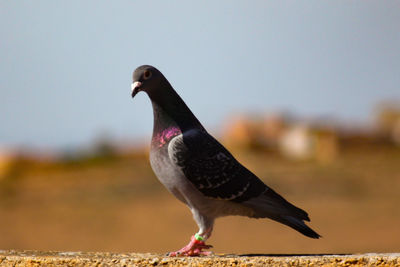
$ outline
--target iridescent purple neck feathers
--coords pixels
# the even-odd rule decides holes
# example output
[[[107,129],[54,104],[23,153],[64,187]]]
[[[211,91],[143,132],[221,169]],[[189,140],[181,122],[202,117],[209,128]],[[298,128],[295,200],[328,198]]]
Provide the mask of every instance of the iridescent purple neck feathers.
[[[172,127],[167,128],[153,136],[153,142],[159,147],[161,147],[168,143],[172,138],[182,133],[181,131],[178,127],[174,126]]]

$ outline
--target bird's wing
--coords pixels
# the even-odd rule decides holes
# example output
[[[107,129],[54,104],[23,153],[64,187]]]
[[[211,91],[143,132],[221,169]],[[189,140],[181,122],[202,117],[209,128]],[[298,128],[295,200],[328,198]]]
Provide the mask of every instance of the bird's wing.
[[[266,185],[251,172],[239,163],[222,145],[206,132],[202,130],[191,130],[173,138],[168,145],[168,153],[170,158],[177,168],[179,168],[195,187],[206,196],[212,198],[236,202],[253,209],[255,213],[249,217],[262,218],[267,217],[287,225],[307,236],[314,238],[319,238],[320,236],[305,224],[303,220],[310,221],[306,212],[290,203],[277,193]]]
[[[216,140],[204,130],[193,129],[173,138],[168,146],[168,153],[171,160],[184,174],[198,190],[208,197],[233,201],[240,203],[260,195],[268,189],[266,185],[252,173],[243,166]]]

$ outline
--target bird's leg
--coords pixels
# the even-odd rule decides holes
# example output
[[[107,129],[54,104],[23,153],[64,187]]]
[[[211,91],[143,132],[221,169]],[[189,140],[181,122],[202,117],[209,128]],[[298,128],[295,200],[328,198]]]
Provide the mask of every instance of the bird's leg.
[[[211,236],[212,227],[205,232],[200,234],[201,230],[199,232],[192,236],[190,241],[186,246],[179,250],[175,252],[171,252],[167,255],[172,256],[207,256],[212,254],[212,252],[210,251],[203,251],[203,249],[208,249],[213,247],[211,245],[207,245],[205,244],[205,240]]]

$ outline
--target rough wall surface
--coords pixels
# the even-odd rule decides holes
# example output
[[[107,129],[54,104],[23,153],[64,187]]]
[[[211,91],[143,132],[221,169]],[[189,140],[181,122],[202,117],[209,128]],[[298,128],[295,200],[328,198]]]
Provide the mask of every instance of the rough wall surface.
[[[0,251],[0,265],[3,266],[188,266],[264,266],[268,265],[279,266],[400,266],[400,253],[382,254],[365,254],[343,255],[216,255],[208,257],[182,257],[176,258],[158,254],[129,253],[125,254],[109,253],[58,252],[20,251],[13,251]]]

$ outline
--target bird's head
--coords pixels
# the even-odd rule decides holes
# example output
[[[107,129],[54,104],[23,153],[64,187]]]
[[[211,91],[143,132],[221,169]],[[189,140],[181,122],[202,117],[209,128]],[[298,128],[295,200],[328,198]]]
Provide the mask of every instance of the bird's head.
[[[158,71],[155,67],[148,65],[143,65],[139,67],[133,72],[133,82],[131,86],[132,92],[132,99],[138,92],[143,91],[147,92],[149,94],[154,90],[159,87],[159,86],[165,78],[164,77],[159,70]]]

